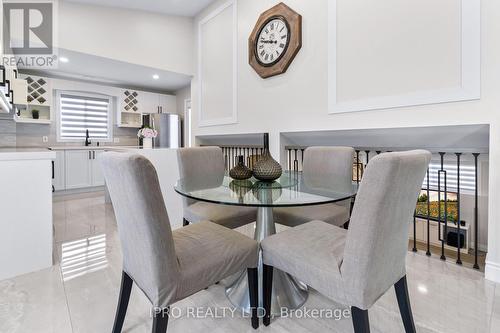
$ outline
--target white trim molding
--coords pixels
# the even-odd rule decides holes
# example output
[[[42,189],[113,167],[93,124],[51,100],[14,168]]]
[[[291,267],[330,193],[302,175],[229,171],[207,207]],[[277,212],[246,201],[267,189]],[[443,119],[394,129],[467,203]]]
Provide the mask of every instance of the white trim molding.
[[[500,283],[500,264],[486,260],[485,263],[485,279],[498,283]]]
[[[237,54],[237,35],[238,31],[237,10],[237,0],[230,0],[216,8],[199,21],[198,26],[198,39],[197,43],[198,47],[198,114],[198,126],[200,127],[221,125],[237,123]],[[232,113],[229,117],[210,119],[203,119],[203,93],[202,84],[203,80],[202,69],[202,29],[203,25],[216,17],[232,5],[232,59],[233,63],[232,70]]]
[[[422,91],[389,96],[382,96],[343,102],[339,102],[337,97],[337,0],[329,0],[328,5],[328,109],[329,114],[349,112],[372,110],[431,104],[480,99],[480,35],[480,0],[461,0],[461,82],[460,86],[436,90]]]

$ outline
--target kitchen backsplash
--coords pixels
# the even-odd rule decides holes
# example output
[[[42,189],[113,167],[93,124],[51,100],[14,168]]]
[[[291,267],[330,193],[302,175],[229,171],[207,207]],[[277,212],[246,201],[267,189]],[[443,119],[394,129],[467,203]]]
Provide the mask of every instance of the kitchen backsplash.
[[[0,114],[0,147],[16,147],[16,124],[12,118],[12,115],[6,114]]]
[[[60,145],[78,145],[78,143],[72,142],[65,143],[63,142],[57,142],[56,127],[54,123],[47,125],[32,124],[18,123],[14,123],[15,129],[15,141],[18,147],[44,147]],[[103,145],[138,145],[138,140],[136,135],[138,129],[130,128],[122,128],[115,126],[113,128],[113,137],[119,139],[119,143],[105,142],[100,143]],[[43,142],[43,136],[48,136],[48,143]],[[92,140],[93,145],[97,143],[97,140]],[[83,139],[81,143],[83,146]]]
[[[56,127],[54,123],[47,125],[17,123],[12,119],[12,115],[6,114],[0,114],[0,148],[5,147],[45,147],[61,145],[79,145],[75,142],[70,142],[66,143],[62,142],[57,142],[56,133]],[[119,143],[100,143],[103,145],[125,145],[129,146],[138,144],[137,133],[137,129],[131,128],[122,128],[115,126],[113,128],[113,137],[119,139]],[[48,136],[48,142],[43,142],[43,136]],[[96,144],[97,140],[92,140],[92,144]],[[83,139],[81,143],[83,146]]]

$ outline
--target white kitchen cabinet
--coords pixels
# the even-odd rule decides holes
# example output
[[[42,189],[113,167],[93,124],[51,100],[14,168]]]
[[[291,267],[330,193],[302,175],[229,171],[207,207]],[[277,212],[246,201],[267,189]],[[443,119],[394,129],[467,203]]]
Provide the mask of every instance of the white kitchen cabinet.
[[[177,113],[177,105],[176,96],[172,95],[167,95],[159,94],[158,97],[159,97],[159,101],[160,111],[163,113]]]
[[[92,186],[102,186],[105,184],[104,175],[101,166],[99,162],[98,156],[102,154],[105,151],[99,150],[94,150],[96,151],[92,151],[92,158],[91,162],[92,166]]]
[[[27,105],[27,94],[28,88],[27,81],[23,79],[13,79],[12,82],[12,89],[14,94],[13,96],[15,105]]]
[[[66,188],[67,190],[72,189],[88,187],[92,186],[92,167],[91,150],[65,150],[65,170]]]
[[[20,74],[19,79],[13,80],[14,96],[14,104],[18,106],[14,119],[16,122],[48,125],[52,122],[52,94],[51,79],[37,76]],[[34,119],[32,113],[33,110],[38,110],[39,115],[38,119]]]
[[[117,114],[116,121],[118,127],[123,127],[140,128],[142,125],[142,121],[141,96],[138,91],[128,89],[124,89],[120,92],[119,101],[119,105]]]
[[[78,149],[76,150],[66,150],[64,163],[65,183],[64,189],[68,190],[81,188],[103,186],[105,182],[103,173],[97,157],[105,151],[102,150]]]
[[[141,100],[141,113],[176,113],[176,96],[153,93],[147,92],[140,92]]]
[[[23,75],[19,78],[25,79],[27,82],[27,101],[29,105],[34,106],[43,106],[52,107],[52,94],[51,79],[43,77],[36,76],[30,75]]]
[[[57,151],[56,154],[56,159],[52,162],[54,163],[53,178],[52,182],[55,191],[65,190],[66,189],[65,182],[65,156],[64,151]]]
[[[140,109],[142,113],[149,113],[147,114],[155,113],[159,113],[159,95],[155,93],[147,92],[140,92],[141,100],[141,107]]]
[[[142,114],[169,113],[176,113],[176,96],[160,94],[149,92],[126,89],[121,91],[119,99],[120,106],[118,109],[118,113],[116,118],[118,127],[127,127],[140,128],[142,125]]]

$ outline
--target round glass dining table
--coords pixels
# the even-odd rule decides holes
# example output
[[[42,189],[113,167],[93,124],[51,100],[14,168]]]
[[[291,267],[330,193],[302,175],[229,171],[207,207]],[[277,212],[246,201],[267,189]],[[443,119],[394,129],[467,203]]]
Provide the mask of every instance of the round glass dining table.
[[[326,204],[338,202],[353,198],[356,194],[357,186],[346,187],[333,179],[325,179],[313,176],[306,177],[300,172],[284,172],[280,178],[272,182],[265,182],[259,181],[253,177],[247,180],[234,180],[225,175],[207,179],[207,177],[195,177],[187,179],[180,179],[175,186],[175,191],[185,197],[214,204],[253,207],[257,207],[257,217],[254,238],[259,242],[268,236],[276,233],[276,229],[273,214],[273,207],[295,207]],[[279,315],[282,308],[297,309],[305,303],[308,295],[307,286],[290,275],[275,269],[273,276],[272,313]],[[247,312],[250,306],[246,270],[232,280],[226,289],[226,294],[233,305]],[[259,257],[259,303],[262,307],[262,253]]]

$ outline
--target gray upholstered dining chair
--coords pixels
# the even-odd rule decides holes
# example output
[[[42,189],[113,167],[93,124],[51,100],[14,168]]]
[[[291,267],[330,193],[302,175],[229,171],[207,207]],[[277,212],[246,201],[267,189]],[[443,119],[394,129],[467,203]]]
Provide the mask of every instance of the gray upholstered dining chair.
[[[350,147],[309,147],[304,151],[303,174],[305,184],[315,188],[334,189],[339,191],[352,192],[352,169],[354,154],[354,149]],[[335,203],[320,205],[289,208],[275,208],[273,211],[275,221],[280,224],[291,227],[294,227],[313,220],[320,220],[338,226],[342,225],[349,221],[350,215],[351,199]]]
[[[420,150],[406,152],[386,153],[377,156],[372,159],[362,179],[354,206],[348,231],[321,221],[313,221],[266,238],[261,244],[263,252],[264,274],[264,307],[267,311],[270,306],[273,267],[289,273],[326,296],[339,303],[351,306],[352,318],[355,332],[369,332],[368,309],[394,284],[401,315],[406,332],[415,332],[407,288],[405,263],[408,243],[408,231],[420,188],[431,157],[429,152]],[[267,314],[264,318],[264,324],[269,326],[270,318]]]
[[[109,152],[102,155],[101,160],[103,169],[116,217],[123,255],[123,267],[120,293],[113,331],[115,333],[121,332],[133,282],[142,290],[151,302],[154,310],[153,333],[166,332],[168,321],[168,309],[171,304],[202,290],[220,280],[244,269],[248,270],[250,304],[254,309],[251,321],[254,328],[258,327],[257,309],[258,297],[257,275],[258,249],[257,242],[237,232],[210,222],[202,222],[176,230],[172,232],[155,168],[144,156],[124,153]]]
[[[180,179],[200,179],[206,182],[212,181],[219,184],[214,184],[214,186],[218,186],[224,177],[225,171],[224,160],[221,148],[217,147],[195,147],[191,148],[182,148],[178,150],[178,160]],[[212,203],[197,201],[189,198],[183,197],[184,211],[184,218],[183,225],[187,225],[191,223],[196,223],[200,221],[207,220],[226,227],[233,229],[256,221],[257,212],[257,208],[224,205],[220,205]]]

